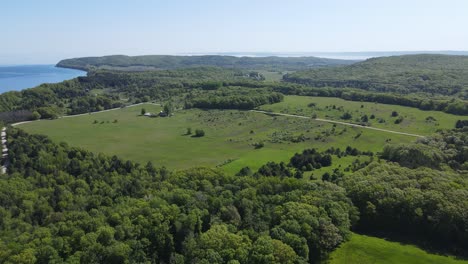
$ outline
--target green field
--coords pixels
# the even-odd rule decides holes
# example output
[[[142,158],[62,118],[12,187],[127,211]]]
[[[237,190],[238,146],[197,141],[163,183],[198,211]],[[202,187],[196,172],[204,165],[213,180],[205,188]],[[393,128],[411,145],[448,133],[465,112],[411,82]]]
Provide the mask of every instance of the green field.
[[[395,242],[390,242],[383,239],[356,234],[353,234],[350,241],[344,243],[330,255],[329,262],[331,264],[366,264],[370,263],[395,264],[437,264],[441,263],[454,264],[467,264],[468,261],[461,260],[457,260],[452,257],[442,256],[428,253],[418,247],[411,245],[405,245]]]
[[[211,110],[207,111],[195,109],[177,111],[173,117],[165,118],[152,118],[140,116],[140,109],[144,108],[149,112],[159,112],[161,107],[149,104],[136,107],[131,107],[105,112],[53,120],[45,120],[19,125],[28,132],[47,135],[57,142],[62,141],[91,151],[114,155],[144,163],[151,161],[157,166],[165,166],[171,169],[183,169],[196,166],[222,166],[226,172],[236,173],[243,167],[248,166],[255,170],[269,161],[288,161],[293,154],[308,148],[317,148],[323,150],[333,146],[344,149],[348,145],[363,150],[380,151],[387,141],[394,142],[412,142],[414,137],[405,136],[370,130],[328,124],[311,120],[307,120],[291,117],[273,116],[245,111],[229,110]],[[189,126],[194,131],[202,128],[206,133],[205,137],[197,138],[185,134]],[[320,173],[356,159],[349,157],[335,160],[332,167],[324,168]],[[305,137],[304,142],[292,143],[288,138],[301,136]],[[256,150],[253,145],[256,142],[264,142],[265,147]]]
[[[291,72],[289,71],[282,71],[284,72],[279,71],[275,71],[259,70],[261,71],[257,71],[264,76],[266,81],[278,81],[282,80],[284,74],[289,73]]]
[[[436,111],[425,111],[414,108],[402,106],[381,104],[366,102],[360,102],[348,101],[338,98],[296,96],[286,96],[283,102],[271,105],[265,105],[260,108],[264,110],[292,114],[311,116],[314,112],[318,118],[349,122],[359,122],[362,115],[368,115],[370,126],[386,129],[402,132],[413,133],[423,135],[429,135],[439,129],[451,129],[455,127],[455,122],[463,117]],[[392,111],[396,111],[399,115],[403,117],[403,121],[399,124],[394,123],[398,117],[391,117]],[[345,112],[349,112],[353,117],[349,120],[343,120],[340,118]],[[375,116],[375,119],[370,119],[371,114]],[[307,106],[313,102],[316,106]],[[385,120],[379,124],[378,119]],[[430,116],[434,119],[425,120]]]

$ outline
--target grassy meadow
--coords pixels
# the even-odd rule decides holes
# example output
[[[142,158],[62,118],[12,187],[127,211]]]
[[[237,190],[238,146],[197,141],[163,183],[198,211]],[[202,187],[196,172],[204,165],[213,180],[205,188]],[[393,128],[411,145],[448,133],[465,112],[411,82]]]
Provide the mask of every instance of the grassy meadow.
[[[264,76],[266,81],[281,81],[283,77],[284,74],[289,73],[289,71],[279,72],[280,71],[275,71],[259,70],[261,71],[257,71]]]
[[[356,234],[353,234],[350,240],[344,243],[337,249],[331,253],[328,264],[346,264],[350,263],[369,264],[379,263],[384,264],[398,264],[402,263],[421,264],[437,264],[441,263],[454,264],[467,264],[468,261],[464,260],[457,260],[452,257],[442,256],[429,253],[413,245],[404,245],[396,242],[392,242],[379,238]]]
[[[157,117],[151,118],[139,115],[142,107],[149,112],[159,112],[162,107],[148,104],[105,112],[50,120],[39,121],[18,125],[27,132],[47,135],[57,142],[63,142],[95,152],[99,152],[145,163],[150,160],[157,166],[165,166],[171,169],[184,169],[196,166],[222,167],[227,173],[236,173],[243,167],[248,166],[254,170],[269,161],[288,161],[294,153],[299,152],[307,148],[317,148],[323,150],[333,146],[344,149],[348,145],[363,150],[380,151],[387,142],[413,142],[413,137],[398,135],[376,131],[330,124],[290,117],[272,116],[247,111],[227,110],[204,110],[194,109],[177,111],[174,116],[166,118]],[[323,168],[320,173],[327,171],[356,159],[356,157],[347,157],[342,159],[334,158],[333,167]],[[197,138],[185,134],[190,127],[193,133],[197,129],[203,129],[206,136]],[[263,142],[265,146],[256,150],[253,143]],[[290,139],[303,138],[301,142],[295,143]]]
[[[318,118],[349,122],[360,122],[363,115],[368,115],[370,126],[391,130],[422,135],[429,135],[435,132],[439,129],[453,129],[457,120],[462,119],[462,117],[437,111],[425,111],[414,108],[402,106],[381,104],[369,102],[360,102],[348,101],[338,98],[295,96],[285,96],[285,101],[271,105],[265,105],[261,107],[262,110],[292,114],[311,116],[315,113]],[[350,120],[344,120],[340,118],[345,112],[349,112],[352,117]],[[403,117],[403,121],[398,124],[394,123],[399,117]],[[397,117],[391,117],[393,111],[398,113]],[[375,118],[371,119],[372,114]]]

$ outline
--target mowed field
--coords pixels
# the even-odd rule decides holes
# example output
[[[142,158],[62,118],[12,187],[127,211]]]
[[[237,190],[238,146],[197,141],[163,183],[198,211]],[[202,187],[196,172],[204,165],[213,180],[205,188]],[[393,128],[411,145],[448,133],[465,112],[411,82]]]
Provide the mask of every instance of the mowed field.
[[[197,166],[222,167],[227,173],[237,173],[242,167],[249,166],[253,171],[269,161],[288,161],[294,153],[310,148],[326,149],[332,147],[339,147],[344,150],[347,146],[355,147],[361,150],[380,151],[387,142],[410,142],[416,139],[413,137],[357,128],[329,124],[312,120],[306,120],[292,117],[272,116],[247,111],[227,110],[211,110],[207,111],[195,109],[177,111],[174,116],[165,118],[158,117],[154,118],[145,117],[140,115],[141,108],[145,108],[147,112],[159,112],[162,107],[149,104],[110,111],[54,120],[43,120],[17,126],[31,133],[48,135],[56,142],[63,142],[95,152],[100,152],[143,163],[150,161],[157,166],[165,166],[171,169],[184,169]],[[335,158],[332,167],[321,169],[321,173],[353,161],[358,157],[347,157],[341,159]],[[193,132],[197,129],[204,129],[205,137],[196,138],[186,134],[188,127]],[[253,143],[263,142],[265,146],[256,150]],[[292,142],[299,137],[303,138],[297,143]]]
[[[433,133],[440,129],[451,129],[455,127],[456,121],[464,118],[461,116],[454,115],[436,111],[425,111],[414,108],[394,105],[390,105],[367,102],[360,102],[348,101],[338,98],[319,97],[297,96],[285,96],[285,101],[271,105],[265,105],[259,108],[263,110],[284,113],[311,116],[315,113],[318,118],[349,122],[360,122],[362,116],[367,115],[371,126],[395,131],[418,134],[425,136]],[[344,120],[340,118],[345,112],[349,112],[352,117],[350,120]],[[403,117],[402,123],[395,124],[395,122],[399,117]],[[393,111],[398,113],[397,117],[391,117]],[[371,115],[374,115],[375,119],[370,119]],[[315,106],[308,106],[311,104],[315,104]]]
[[[442,256],[428,253],[425,251],[413,245],[404,245],[396,242],[392,242],[379,238],[356,234],[353,234],[350,241],[344,243],[337,249],[331,253],[328,264],[351,264],[355,263],[364,264],[374,264],[378,263],[385,264],[445,264],[467,264],[468,261],[464,260],[457,260],[452,257]]]

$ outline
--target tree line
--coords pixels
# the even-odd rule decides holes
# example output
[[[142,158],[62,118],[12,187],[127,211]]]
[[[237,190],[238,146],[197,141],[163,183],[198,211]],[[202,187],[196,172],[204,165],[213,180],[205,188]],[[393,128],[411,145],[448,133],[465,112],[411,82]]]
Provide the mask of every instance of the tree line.
[[[457,115],[468,115],[468,103],[466,100],[441,98],[423,95],[405,95],[394,93],[389,93],[365,91],[360,91],[353,89],[346,88],[320,87],[312,87],[304,85],[293,85],[274,85],[272,89],[277,92],[287,95],[314,96],[325,97],[337,97],[345,100],[354,101],[376,102],[377,103],[397,105],[412,107],[428,111],[440,111]]]
[[[185,108],[187,109],[191,108],[214,109],[235,109],[248,110],[253,109],[261,105],[277,103],[282,101],[284,97],[282,94],[273,92],[273,93],[262,91],[254,91],[256,92],[251,91],[246,94],[236,94],[226,95],[226,93],[221,93],[209,94],[205,96],[201,97],[196,97],[185,101]]]

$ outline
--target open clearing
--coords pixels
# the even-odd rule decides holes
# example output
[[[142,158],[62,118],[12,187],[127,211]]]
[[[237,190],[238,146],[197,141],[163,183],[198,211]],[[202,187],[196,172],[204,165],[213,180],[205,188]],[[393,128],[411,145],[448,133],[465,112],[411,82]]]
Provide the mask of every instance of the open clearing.
[[[329,123],[343,125],[353,127],[357,127],[365,129],[375,130],[389,133],[398,134],[417,137],[424,138],[424,136],[402,132],[394,131],[386,129],[378,128],[357,124],[339,121],[337,121],[326,119],[314,118],[305,116],[288,114],[282,113],[268,112],[260,110],[250,110],[253,112],[261,113],[278,116],[283,116],[297,118],[308,119],[312,119],[316,121],[326,122]]]
[[[111,111],[55,120],[46,120],[18,125],[30,133],[49,135],[55,141],[62,141],[91,151],[114,155],[144,163],[151,161],[157,166],[165,166],[171,169],[183,169],[195,166],[221,166],[226,172],[236,173],[243,167],[248,166],[255,170],[269,161],[288,161],[293,154],[308,148],[316,148],[324,150],[330,147],[339,147],[343,149],[347,146],[355,147],[361,150],[380,151],[387,142],[410,142],[415,139],[412,137],[325,123],[317,121],[280,116],[273,116],[245,111],[229,110],[211,110],[207,111],[196,109],[178,111],[172,118],[152,118],[140,116],[140,109],[144,108],[149,112],[159,112],[162,107],[150,104],[145,104],[140,107],[125,108]],[[206,133],[205,137],[195,138],[185,133],[189,127],[194,131],[202,128]],[[252,144],[256,142],[264,142],[265,146],[256,150]],[[297,143],[291,142],[302,135],[303,140]],[[342,164],[342,161],[335,160],[334,165]]]
[[[360,122],[362,116],[367,115],[369,124],[373,127],[391,130],[400,132],[411,133],[425,136],[434,133],[439,129],[451,129],[455,127],[456,121],[463,118],[462,116],[453,115],[437,111],[425,111],[414,108],[394,105],[390,105],[367,102],[360,102],[348,101],[338,98],[319,97],[297,96],[285,96],[284,101],[276,104],[261,106],[260,110],[306,116],[311,116],[315,113],[317,118],[348,122]],[[349,112],[352,117],[348,120],[344,120],[340,118],[345,112]],[[399,117],[403,117],[402,123],[396,124],[395,122]],[[391,117],[393,111],[398,113],[397,117]],[[376,117],[371,119],[371,114]],[[315,106],[309,105],[314,103]]]
[[[395,242],[390,242],[380,238],[371,237],[357,234],[353,234],[350,241],[344,243],[330,255],[329,264],[346,264],[350,263],[369,264],[379,263],[386,264],[398,264],[402,263],[421,264],[437,264],[441,263],[454,264],[467,264],[468,261],[461,260],[457,260],[451,257],[437,255],[428,253],[425,251],[413,245],[405,245]]]

